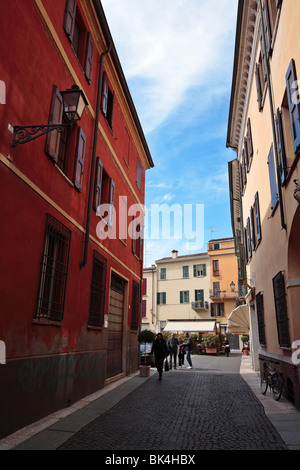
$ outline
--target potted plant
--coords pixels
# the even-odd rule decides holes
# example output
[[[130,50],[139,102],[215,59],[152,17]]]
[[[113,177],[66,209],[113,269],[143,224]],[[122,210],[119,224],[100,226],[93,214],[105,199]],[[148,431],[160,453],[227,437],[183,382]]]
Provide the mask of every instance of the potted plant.
[[[205,345],[206,351],[208,353],[212,353],[216,354],[218,352],[218,348],[220,343],[219,336],[212,334],[208,334],[203,336],[203,340]]]
[[[139,345],[144,344],[144,357],[146,360],[146,347],[147,343],[153,343],[154,340],[156,336],[154,332],[150,330],[144,329],[146,330],[141,330],[138,336],[138,342],[141,344]],[[140,372],[140,376],[148,377],[150,374],[150,365],[144,364],[145,365],[141,364],[139,366]],[[140,360],[141,358],[141,353],[140,355]]]
[[[247,335],[243,335],[241,338],[241,340],[243,344],[242,352],[244,355],[248,355],[250,350],[248,342],[248,337]]]

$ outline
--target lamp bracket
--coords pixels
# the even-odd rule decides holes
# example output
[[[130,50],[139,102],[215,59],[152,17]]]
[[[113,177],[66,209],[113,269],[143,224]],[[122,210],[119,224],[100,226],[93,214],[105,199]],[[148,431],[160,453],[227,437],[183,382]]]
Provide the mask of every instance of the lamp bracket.
[[[41,136],[55,130],[60,133],[62,133],[66,127],[70,127],[73,125],[73,121],[69,121],[71,122],[66,123],[46,125],[22,126],[14,126],[13,140],[12,147],[16,147],[18,143],[19,144],[23,144],[36,139]]]

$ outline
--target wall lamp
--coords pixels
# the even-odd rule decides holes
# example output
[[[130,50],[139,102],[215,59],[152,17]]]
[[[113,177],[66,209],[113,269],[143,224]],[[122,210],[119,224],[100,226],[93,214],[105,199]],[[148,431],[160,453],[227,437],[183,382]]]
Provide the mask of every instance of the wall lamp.
[[[13,131],[13,140],[12,147],[15,147],[19,144],[23,144],[34,140],[43,135],[55,130],[62,133],[66,127],[72,127],[75,121],[80,120],[88,103],[84,94],[77,85],[73,85],[71,89],[60,92],[62,99],[62,109],[67,119],[67,123],[45,125],[23,126],[14,126]]]

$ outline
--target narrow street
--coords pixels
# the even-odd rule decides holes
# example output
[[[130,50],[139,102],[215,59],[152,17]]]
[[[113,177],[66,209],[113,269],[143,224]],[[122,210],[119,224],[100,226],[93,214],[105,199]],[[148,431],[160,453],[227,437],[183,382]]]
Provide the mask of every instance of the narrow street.
[[[229,358],[222,356],[193,356],[193,369],[181,368],[164,373],[162,381],[158,381],[158,374],[152,369],[150,378],[142,378],[138,376],[130,380],[137,380],[138,385],[129,393],[105,410],[105,405],[100,398],[86,407],[85,413],[98,409],[98,416],[84,426],[83,421],[78,432],[74,432],[74,421],[54,424],[45,432],[44,439],[49,441],[56,431],[68,430],[63,443],[55,447],[62,450],[83,450],[128,451],[136,450],[155,451],[246,450],[283,450],[287,448],[279,434],[265,415],[264,408],[239,372],[242,358],[241,352],[232,352]],[[39,448],[38,439],[34,437],[28,441],[16,447],[20,449]],[[105,394],[102,400],[109,400]],[[82,411],[77,416],[83,416]]]

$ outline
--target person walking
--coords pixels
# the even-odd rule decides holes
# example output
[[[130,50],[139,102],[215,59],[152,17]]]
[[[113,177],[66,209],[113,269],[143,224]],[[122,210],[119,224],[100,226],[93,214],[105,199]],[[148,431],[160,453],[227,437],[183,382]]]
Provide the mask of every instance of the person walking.
[[[183,346],[183,342],[182,338],[179,338],[179,350],[178,354],[179,366],[180,367],[184,365],[184,357],[186,353],[185,347]]]
[[[170,338],[168,340],[167,345],[169,353],[170,353],[169,364],[170,369],[172,369],[172,359],[174,359],[174,369],[176,369],[176,364],[177,354],[178,350],[179,342],[175,335],[175,333],[172,333]]]
[[[157,333],[157,336],[152,345],[151,354],[155,356],[155,367],[156,367],[159,374],[159,380],[163,379],[162,378],[163,369],[163,365],[165,358],[169,355],[166,342],[164,338],[163,337],[162,333]]]
[[[184,346],[186,350],[186,358],[189,365],[187,368],[189,369],[193,368],[191,357],[192,344],[192,340],[189,335],[189,333],[185,333],[186,340],[183,344],[182,346]]]

